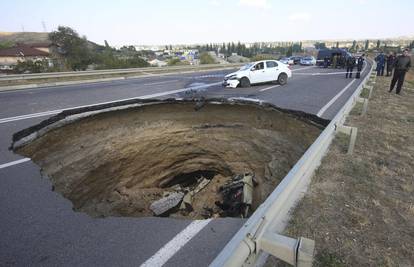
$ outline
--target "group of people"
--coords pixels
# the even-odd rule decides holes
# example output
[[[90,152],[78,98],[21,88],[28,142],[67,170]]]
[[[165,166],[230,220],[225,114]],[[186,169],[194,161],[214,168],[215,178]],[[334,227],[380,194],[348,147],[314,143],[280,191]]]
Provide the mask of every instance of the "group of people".
[[[377,76],[384,76],[384,71],[386,67],[386,76],[390,76],[394,67],[394,64],[396,59],[396,55],[394,52],[390,52],[388,56],[386,56],[382,51],[375,59],[375,60],[377,63],[377,67],[376,72],[377,70]]]
[[[356,78],[359,79],[363,66],[365,59],[365,54],[362,54],[361,56],[356,59],[354,56],[349,56],[346,60],[346,78],[352,78],[353,73],[353,69],[355,68],[356,65],[357,69]]]
[[[386,76],[390,76],[393,72],[393,76],[390,85],[389,92],[392,92],[396,84],[396,93],[400,94],[402,86],[404,82],[406,72],[410,69],[411,65],[411,58],[409,55],[409,50],[405,49],[402,54],[398,56],[394,53],[390,53],[387,57],[382,52],[374,59],[377,63],[377,76],[383,76],[385,68],[386,66]],[[356,65],[357,69],[356,78],[360,78],[360,74],[362,70],[365,58],[364,54],[356,59],[354,56],[349,56],[346,60],[346,78],[352,78],[353,70]]]
[[[409,55],[409,50],[405,49],[402,54],[398,56],[394,53],[390,53],[387,57],[382,51],[375,59],[377,66],[376,71],[378,76],[384,76],[384,72],[386,68],[386,76],[393,74],[390,86],[389,92],[392,92],[396,84],[396,93],[400,94],[401,90],[405,77],[406,72],[410,69],[411,65],[411,58]],[[352,78],[354,68],[357,67],[356,78],[360,78],[360,74],[362,70],[365,59],[365,54],[357,58],[353,56],[349,56],[345,58],[344,56],[337,54],[339,55],[333,55],[330,59],[328,56],[324,58],[324,68],[326,68],[330,65],[335,69],[339,67],[344,68],[346,67],[346,78]]]

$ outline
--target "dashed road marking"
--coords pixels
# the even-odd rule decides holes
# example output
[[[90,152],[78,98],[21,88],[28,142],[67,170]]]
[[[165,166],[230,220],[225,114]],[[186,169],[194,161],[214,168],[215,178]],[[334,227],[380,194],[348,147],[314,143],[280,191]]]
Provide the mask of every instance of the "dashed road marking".
[[[266,88],[260,89],[261,92],[269,90],[273,88],[279,87],[281,85],[274,85]]]
[[[22,159],[10,162],[3,164],[0,165],[0,169],[2,169],[12,166],[20,164],[25,162],[30,161],[30,158],[24,158]]]
[[[211,220],[210,218],[206,220],[197,220],[188,225],[184,230],[179,233],[159,250],[150,258],[141,265],[141,267],[157,267],[162,266],[172,257],[187,243],[208,224]]]

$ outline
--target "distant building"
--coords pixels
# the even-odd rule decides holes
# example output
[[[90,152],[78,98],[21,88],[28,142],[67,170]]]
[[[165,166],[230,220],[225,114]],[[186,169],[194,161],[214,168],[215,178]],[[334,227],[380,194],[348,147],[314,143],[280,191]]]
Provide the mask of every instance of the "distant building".
[[[49,64],[52,64],[50,60],[50,46],[45,44],[40,45],[40,44],[29,45],[21,44],[17,44],[16,46],[9,48],[4,49],[0,49],[0,70],[4,71],[8,71],[14,69],[14,68],[20,60],[22,62],[28,60],[37,61],[47,59],[49,62]]]

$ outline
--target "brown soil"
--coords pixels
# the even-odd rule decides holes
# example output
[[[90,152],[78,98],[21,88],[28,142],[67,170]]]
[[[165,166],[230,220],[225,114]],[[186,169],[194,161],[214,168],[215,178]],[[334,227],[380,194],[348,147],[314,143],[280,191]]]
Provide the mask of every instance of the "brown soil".
[[[257,207],[269,194],[319,134],[321,129],[314,124],[278,110],[251,105],[207,104],[196,112],[193,103],[165,103],[103,113],[82,119],[50,131],[16,151],[20,154],[29,157],[42,168],[44,174],[50,177],[56,190],[72,201],[75,210],[82,211],[94,216],[149,216],[153,213],[148,209],[151,203],[161,198],[165,191],[174,191],[177,183],[188,182],[196,176],[213,173],[212,181],[200,192],[196,195],[193,205],[194,211],[190,213],[177,213],[172,216],[182,217],[200,218],[204,207],[214,208],[214,202],[221,199],[217,189],[234,175],[246,172],[254,172],[258,183],[253,196],[253,208]]]
[[[309,190],[294,212],[285,234],[295,237],[303,236],[316,240],[316,259],[313,266],[414,266],[414,104],[414,70],[409,75],[401,96],[388,93],[390,77],[378,77],[366,116],[362,116],[353,111],[347,121],[347,125],[358,127],[358,135],[354,155],[346,155],[349,137],[342,135],[337,136],[313,179]],[[267,266],[285,266],[272,258],[268,260]]]

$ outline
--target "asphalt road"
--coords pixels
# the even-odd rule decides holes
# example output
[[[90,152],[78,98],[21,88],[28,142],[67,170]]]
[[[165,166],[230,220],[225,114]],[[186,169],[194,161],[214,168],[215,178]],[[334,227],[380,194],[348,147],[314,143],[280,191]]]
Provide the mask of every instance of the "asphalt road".
[[[51,190],[51,185],[47,178],[42,178],[38,167],[30,161],[14,164],[22,158],[8,151],[12,134],[17,131],[37,123],[62,109],[138,97],[156,97],[160,98],[201,96],[208,97],[240,97],[264,100],[285,108],[304,111],[329,119],[333,118],[362,80],[346,79],[342,69],[335,70],[310,67],[295,66],[292,77],[284,87],[273,84],[266,84],[244,88],[223,88],[218,84],[226,73],[232,71],[218,71],[179,75],[157,76],[127,80],[80,85],[75,85],[0,92],[0,265],[27,266],[128,266],[163,262],[167,266],[207,266],[214,258],[243,223],[242,219],[214,219],[193,233],[194,237],[188,241],[188,236],[181,237],[184,230],[192,230],[192,221],[165,218],[92,218],[84,214],[72,211],[70,202]],[[176,248],[170,255],[171,247]],[[368,72],[368,66],[363,74]]]

